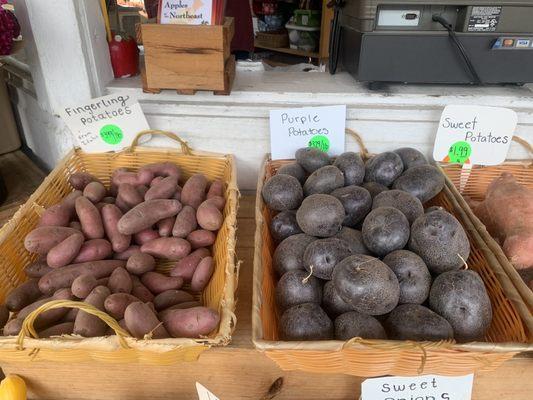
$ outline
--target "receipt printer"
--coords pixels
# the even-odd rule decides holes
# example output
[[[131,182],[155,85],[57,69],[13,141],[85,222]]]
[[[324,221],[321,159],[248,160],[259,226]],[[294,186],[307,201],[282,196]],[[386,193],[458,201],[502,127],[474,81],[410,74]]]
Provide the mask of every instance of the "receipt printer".
[[[330,72],[334,74],[338,62],[358,80],[366,82],[442,83],[459,84],[520,84],[533,82],[533,0],[364,0],[333,1],[335,10],[330,45]]]

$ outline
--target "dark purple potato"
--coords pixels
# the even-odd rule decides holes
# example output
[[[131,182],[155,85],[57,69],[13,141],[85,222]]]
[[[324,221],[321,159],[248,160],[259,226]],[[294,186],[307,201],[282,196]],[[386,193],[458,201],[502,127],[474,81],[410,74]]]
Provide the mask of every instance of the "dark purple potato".
[[[317,238],[302,233],[300,234],[292,235],[281,242],[276,249],[273,256],[273,266],[279,277],[283,275],[287,272],[295,270],[304,270],[303,261],[303,255],[308,245]]]
[[[275,289],[276,301],[279,309],[282,311],[295,305],[305,303],[315,303],[320,304],[322,300],[322,288],[320,280],[313,276],[309,276],[307,272],[299,270],[290,271],[283,275],[278,282]]]
[[[303,185],[306,179],[306,173],[302,166],[299,164],[295,162],[295,163],[286,164],[278,169],[277,174],[284,174],[292,176],[296,178]]]
[[[397,277],[400,285],[400,295],[399,304],[407,303],[418,304],[422,304],[428,297],[431,285],[431,275],[424,261],[416,254],[407,250],[396,250],[383,258],[383,262],[388,265]]]
[[[365,339],[388,339],[385,330],[379,321],[374,317],[354,311],[350,311],[338,316],[334,321],[335,333],[335,339],[340,340],[348,340],[357,337]]]
[[[390,339],[401,340],[428,341],[436,341],[453,339],[454,335],[453,329],[448,321],[428,308],[418,304],[403,304],[394,309],[389,315],[384,324]]]
[[[344,186],[344,177],[342,172],[336,167],[332,165],[327,165],[316,170],[308,177],[303,187],[305,197],[314,194],[328,194],[336,189]]]
[[[316,170],[331,163],[328,154],[316,148],[307,148],[302,148],[296,151],[295,156],[296,162],[303,167],[304,170],[308,173],[312,173]]]
[[[388,187],[402,174],[404,167],[401,159],[398,154],[391,152],[384,152],[370,158],[365,164],[365,173],[364,182],[376,182]]]
[[[491,324],[492,318],[492,312],[490,299],[487,293],[484,283],[476,272],[471,270],[461,270],[445,272],[436,277],[430,290],[429,301],[430,308],[449,322],[453,328],[455,339],[462,342],[474,341],[483,339]]]
[[[365,168],[364,163],[359,153],[351,152],[345,152],[338,156],[335,161],[333,165],[340,169],[344,175],[345,184],[346,186],[355,185],[360,185],[363,181],[365,173]]]
[[[275,175],[268,179],[262,189],[262,195],[265,202],[269,208],[278,211],[290,210],[298,208],[302,201],[303,197],[303,190],[298,180],[290,175]]]
[[[462,259],[467,260],[470,253],[470,244],[467,236],[462,226],[454,216],[443,210],[437,210],[425,214],[416,219],[411,228],[411,236],[409,240],[409,249],[419,255],[425,262],[431,273],[439,274],[448,271],[461,269],[464,264]]]
[[[294,306],[286,310],[282,315],[280,319],[279,330],[281,340],[295,341],[296,340],[325,340],[333,338],[333,323],[321,307],[315,303],[306,303]]]
[[[270,232],[272,236],[276,242],[280,242],[288,237],[302,232],[296,220],[296,211],[292,210],[287,210],[279,213],[271,220],[270,227]]]
[[[348,186],[334,190],[331,195],[337,198],[343,205],[346,215],[343,222],[343,225],[353,228],[366,217],[366,215],[370,212],[372,205],[372,198],[369,192],[364,188],[357,186]]]
[[[429,165],[420,165],[407,170],[393,183],[393,189],[397,189],[405,191],[416,197],[424,204],[442,191],[445,183],[445,177],[436,167]]]
[[[347,227],[343,226],[338,234],[335,235],[335,237],[343,240],[348,244],[352,255],[355,254],[362,254],[369,255],[371,254],[364,244],[361,231]]]
[[[303,262],[304,260],[304,268],[318,278],[326,280],[330,280],[332,276],[333,270],[336,264],[351,254],[348,244],[343,240],[335,238],[327,238],[325,239],[318,239],[308,245],[304,253]]]
[[[390,191],[383,192],[377,195],[374,199],[372,205],[372,210],[381,207],[392,207],[397,209],[405,215],[410,225],[418,217],[424,214],[424,208],[419,199],[406,192],[399,190],[388,190]]]
[[[322,307],[327,313],[330,317],[334,318],[339,315],[347,312],[352,311],[352,307],[341,298],[337,292],[334,285],[333,281],[328,281],[323,285]]]
[[[296,215],[297,221],[302,231],[309,235],[319,237],[331,237],[340,231],[345,216],[345,212],[341,202],[336,198],[327,194],[314,194],[304,199]]]
[[[418,150],[413,148],[406,147],[395,150],[394,149],[394,153],[398,154],[400,157],[404,166],[404,170],[417,166],[422,165],[427,165],[428,163],[426,157]]]
[[[353,310],[370,315],[383,315],[393,310],[398,303],[399,299],[400,289],[398,281],[395,275],[389,267],[378,259],[364,255],[352,255],[339,263],[335,268],[333,274],[333,280],[336,290],[343,300],[352,306]]]
[[[366,182],[362,184],[362,187],[368,190],[372,198],[373,198],[378,195],[378,194],[389,190],[388,187],[376,182]]]
[[[365,219],[362,228],[362,235],[365,246],[373,253],[381,257],[395,250],[404,248],[409,239],[410,232],[408,220],[403,213],[395,208],[389,207],[381,207],[371,211]]]

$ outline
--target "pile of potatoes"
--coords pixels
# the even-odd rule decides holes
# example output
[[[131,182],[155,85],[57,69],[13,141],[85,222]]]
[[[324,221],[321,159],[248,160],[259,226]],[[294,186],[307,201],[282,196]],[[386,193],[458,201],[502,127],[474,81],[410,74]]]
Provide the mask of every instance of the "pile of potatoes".
[[[424,208],[424,204],[440,193],[444,185],[444,177],[436,167],[429,165],[424,155],[415,149],[405,148],[376,155],[364,162],[359,153],[347,152],[334,159],[317,149],[304,147],[295,153],[296,162],[284,165],[263,185],[262,196],[267,206],[276,213],[270,224],[271,235],[278,244],[273,256],[273,267],[279,279],[275,291],[277,306],[280,312],[279,335],[282,340],[319,340],[332,339],[345,340],[355,337],[370,339],[426,340],[431,341],[450,339],[469,341],[483,338],[492,321],[491,304],[483,282],[476,272],[464,268],[470,252],[470,245],[464,229],[455,217],[440,207]]]
[[[109,189],[97,178],[85,172],[75,173],[68,180],[74,190],[61,201],[45,210],[41,216],[37,227],[25,237],[24,245],[29,252],[40,254],[40,259],[25,268],[28,280],[8,294],[5,304],[0,307],[0,321],[5,336],[18,334],[25,318],[34,310],[51,300],[81,300],[107,313],[118,321],[121,326],[136,338],[198,338],[209,334],[218,325],[220,317],[217,311],[201,306],[192,293],[201,292],[210,281],[215,266],[210,250],[223,223],[223,209],[225,205],[225,188],[223,182],[216,180],[210,183],[203,174],[194,174],[180,186],[181,171],[174,163],[167,162],[144,165],[136,172],[121,168],[114,171]],[[99,318],[77,309],[60,308],[42,312],[33,324],[40,337],[70,334],[92,337],[114,334]],[[168,275],[156,272],[156,259],[172,260],[176,263]],[[190,292],[182,290],[185,283],[189,284]]]

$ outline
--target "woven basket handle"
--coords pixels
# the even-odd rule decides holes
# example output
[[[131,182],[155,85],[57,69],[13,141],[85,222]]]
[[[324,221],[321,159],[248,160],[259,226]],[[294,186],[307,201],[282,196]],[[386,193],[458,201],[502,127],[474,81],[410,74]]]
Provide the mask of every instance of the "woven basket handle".
[[[530,156],[530,159],[533,163],[533,146],[523,138],[517,136],[513,136],[512,140],[517,143],[523,146],[526,151],[529,152]]]
[[[360,149],[360,150],[363,160],[365,160],[369,158],[369,152],[364,143],[361,137],[356,131],[349,128],[345,129],[346,134],[354,138],[358,144]]]
[[[182,153],[189,155],[193,154],[191,147],[187,143],[187,142],[182,139],[177,135],[171,132],[160,130],[145,130],[138,133],[134,139],[129,149],[130,152],[133,152],[134,148],[138,145],[140,138],[148,134],[159,135],[164,136],[180,143]]]
[[[84,302],[65,300],[52,300],[39,307],[28,315],[23,322],[22,327],[17,339],[17,344],[19,349],[23,349],[24,340],[26,336],[37,338],[40,338],[34,327],[34,322],[40,314],[46,311],[59,308],[76,308],[95,316],[104,321],[107,325],[113,329],[118,338],[121,347],[128,349],[129,347],[125,339],[126,337],[130,336],[118,323],[116,320],[104,312],[89,304]]]

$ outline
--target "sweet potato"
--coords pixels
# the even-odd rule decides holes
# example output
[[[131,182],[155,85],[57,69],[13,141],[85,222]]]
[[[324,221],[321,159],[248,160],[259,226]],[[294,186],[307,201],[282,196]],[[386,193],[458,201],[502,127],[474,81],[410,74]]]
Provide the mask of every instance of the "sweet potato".
[[[82,231],[81,225],[79,221],[70,221],[68,225],[69,227],[75,229],[80,232]]]
[[[7,322],[3,328],[3,335],[6,336],[15,336],[19,334],[22,328],[22,326],[23,320],[19,319],[20,318],[15,318]]]
[[[130,275],[125,268],[120,267],[120,268],[115,269],[109,277],[108,286],[112,293],[131,293],[133,284]]]
[[[113,252],[111,243],[104,239],[94,239],[85,241],[81,247],[77,256],[73,261],[73,263],[78,263],[94,261],[103,260],[111,256]]]
[[[131,334],[133,336],[139,339],[144,338],[146,334],[151,338],[155,339],[166,338],[170,336],[162,324],[158,319],[156,315],[148,305],[141,302],[136,302],[129,305],[125,310],[124,317],[127,329]]]
[[[70,227],[48,226],[41,226],[43,227],[38,227],[33,230],[25,237],[24,246],[30,252],[41,254],[45,254],[62,241],[69,236],[80,232]]]
[[[82,233],[80,232],[69,236],[60,243],[55,246],[48,252],[47,257],[47,263],[50,267],[55,268],[62,267],[69,264],[76,258],[79,253],[81,248],[84,243],[85,239]]]
[[[487,227],[490,233],[498,239],[503,245],[503,250],[518,271],[525,276],[528,269],[533,275],[533,190],[517,183],[513,175],[509,173],[504,173],[490,184],[487,191],[485,200],[473,210],[476,214]]]
[[[162,317],[162,321],[165,327],[172,337],[197,338],[207,335],[216,328],[220,320],[219,314],[214,310],[204,307],[193,307],[195,308],[183,309],[176,309],[163,313]]]
[[[103,336],[107,329],[107,324],[99,318],[80,309],[74,323],[73,333],[86,337],[92,337]],[[105,311],[104,304],[105,299],[111,294],[109,288],[102,286],[96,286],[91,292],[84,301],[102,311]]]
[[[176,215],[181,209],[181,204],[178,200],[158,199],[143,202],[126,213],[118,222],[118,230],[123,234],[133,234],[150,227],[162,219]]]
[[[118,207],[113,204],[108,204],[102,208],[101,212],[104,229],[106,235],[111,242],[112,250],[117,253],[123,252],[130,246],[131,240],[131,235],[124,235],[119,232],[117,226],[118,222],[123,215],[121,211]]]
[[[45,329],[38,332],[39,338],[48,338],[52,336],[68,335],[73,333],[74,326],[74,322],[63,322],[58,324],[57,324]]]
[[[151,228],[146,228],[148,229],[143,229],[142,231],[138,232],[133,235],[134,241],[137,244],[141,246],[144,244],[160,237],[159,232]]]
[[[39,221],[38,226],[68,226],[71,216],[70,211],[61,203],[50,206],[45,210],[41,216]]]
[[[183,239],[172,237],[164,237],[152,240],[146,243],[141,246],[141,252],[149,254],[157,258],[160,258],[172,260],[178,260],[184,257],[190,253],[191,248],[190,243]]]
[[[185,238],[190,233],[196,229],[197,227],[196,211],[193,207],[186,205],[181,210],[176,217],[174,226],[172,232],[172,236],[180,238]]]
[[[171,176],[176,178],[176,180],[179,180],[181,173],[179,167],[174,164],[170,162],[162,162],[160,163],[156,163],[148,164],[140,168],[138,172],[148,171],[153,174],[153,176],[167,177]]]
[[[146,287],[136,275],[132,275],[131,277],[133,286],[131,294],[139,299],[140,301],[145,302],[149,302],[153,301],[154,297],[153,293]]]
[[[192,278],[195,270],[198,265],[203,258],[210,256],[210,251],[205,248],[199,248],[194,251],[190,254],[178,261],[170,272],[169,276],[181,277],[185,282],[189,282]]]
[[[106,196],[107,192],[106,188],[101,182],[93,181],[88,184],[83,190],[83,196],[89,199],[94,204],[98,203]]]
[[[87,185],[92,182],[101,182],[99,179],[92,175],[88,173],[84,172],[76,172],[69,177],[68,181],[69,183],[74,189],[83,191]]]
[[[178,178],[173,176],[169,176],[164,178],[159,182],[151,186],[146,193],[144,197],[145,201],[159,199],[168,199],[172,197],[176,190],[178,183]]]
[[[213,274],[214,270],[214,262],[212,257],[204,257],[200,262],[195,270],[191,282],[191,290],[196,291],[202,291],[206,287],[210,280]]]
[[[24,271],[29,278],[40,278],[53,270],[53,269],[48,266],[46,262],[46,258],[39,258],[34,262],[25,267]]]
[[[0,330],[4,327],[7,322],[9,318],[9,311],[6,305],[2,304],[1,306],[0,304]]]
[[[81,299],[85,299],[92,291],[95,287],[99,286],[96,278],[91,275],[84,274],[77,277],[73,282],[71,288],[73,295]]]
[[[38,283],[38,279],[33,278],[28,280],[12,290],[8,295],[5,301],[7,309],[14,312],[19,311],[30,304],[38,300],[42,295],[39,289]]]
[[[159,236],[163,237],[167,237],[171,236],[172,232],[175,222],[175,217],[169,217],[164,219],[163,219],[158,222],[157,225]]]
[[[158,312],[159,319],[162,320],[166,314],[167,314],[173,310],[177,310],[188,309],[196,307],[200,307],[203,305],[198,301],[187,301],[189,302],[185,302],[176,304]]]
[[[225,198],[224,198],[220,196],[215,196],[210,198],[209,198],[202,203],[203,204],[209,204],[215,207],[220,211],[222,212],[224,208],[226,202]]]
[[[113,173],[111,179],[112,186],[118,188],[122,184],[126,183],[131,185],[148,184],[153,178],[153,174],[151,179],[145,182],[146,178],[144,175],[140,177],[136,172],[129,171],[125,168],[117,168]]]
[[[194,297],[189,293],[182,290],[168,290],[158,294],[154,299],[153,302],[155,309],[159,311],[170,307],[177,304],[181,303],[194,301]]]
[[[83,192],[80,190],[76,190],[72,192],[71,192],[64,198],[63,199],[60,204],[62,204],[65,209],[68,210],[69,214],[71,218],[75,216],[75,205],[76,199],[82,196]]]
[[[154,177],[150,183],[150,187],[152,187],[160,183],[160,182],[165,178],[161,176],[157,176],[155,177]]]
[[[99,261],[95,261],[70,265],[68,266],[57,268],[40,278],[39,283],[39,288],[43,294],[50,294],[61,288],[69,288],[77,277],[84,274],[92,275],[97,279],[107,277],[117,268],[125,266],[126,262],[121,260],[101,260]]]
[[[213,244],[216,240],[216,236],[213,232],[206,230],[196,230],[188,234],[187,239],[191,245],[192,249],[196,249],[202,247],[207,247]]]
[[[217,231],[221,227],[223,222],[223,218],[222,214],[217,207],[209,203],[208,199],[202,203],[198,208],[196,214],[196,218],[199,226],[204,229],[211,231]]]
[[[83,196],[76,199],[75,207],[80,223],[82,227],[82,231],[87,239],[96,239],[104,237],[104,231],[102,221],[99,210],[95,206],[90,200]]]
[[[106,312],[114,318],[118,320],[124,318],[124,313],[128,305],[134,302],[138,302],[140,300],[138,298],[130,294],[126,293],[115,293],[108,296],[105,300],[104,305]]]
[[[117,252],[113,255],[113,259],[127,261],[131,255],[137,252],[140,252],[140,246],[134,245],[129,246],[125,251],[121,252]]]
[[[41,306],[53,300],[72,300],[73,296],[70,288],[64,288],[55,292],[52,297],[48,297],[37,301],[20,310],[17,315],[17,319],[24,320],[28,315]],[[45,328],[54,324],[65,316],[69,310],[68,308],[56,308],[43,312],[35,319],[34,326],[37,330]]]
[[[206,191],[207,182],[206,177],[202,174],[193,174],[187,181],[184,185],[182,190],[181,197],[181,201],[183,205],[188,205],[196,209],[205,199],[206,195],[205,191]]]
[[[175,192],[172,197],[174,199],[181,201],[181,199],[182,187],[178,185]]]
[[[109,203],[100,202],[98,203],[96,203],[95,206],[100,213],[104,206],[108,204]]]
[[[213,197],[218,196],[223,198],[224,196],[224,183],[220,180],[217,179],[212,182],[207,192],[206,198],[209,199]]]
[[[126,268],[130,274],[141,275],[147,272],[153,271],[155,268],[155,259],[150,255],[139,251],[134,253],[129,257],[127,261]]]
[[[74,322],[77,315],[79,311],[79,309],[75,308],[70,308],[65,315],[61,320],[61,322]]]
[[[135,186],[131,184],[127,183],[122,183],[124,184],[119,185],[118,189],[117,202],[121,202],[126,206],[128,210],[143,202],[143,198]]]
[[[149,188],[145,185],[144,184],[142,185],[138,185],[136,189],[144,200],[144,197]]]
[[[183,279],[176,277],[169,277],[159,273],[155,272],[148,272],[142,275],[141,280],[142,284],[146,286],[152,293],[158,294],[168,290],[179,289],[183,286]]]

